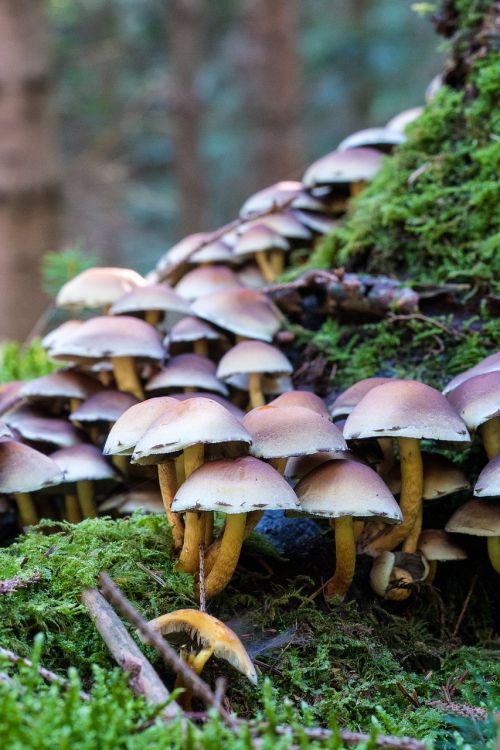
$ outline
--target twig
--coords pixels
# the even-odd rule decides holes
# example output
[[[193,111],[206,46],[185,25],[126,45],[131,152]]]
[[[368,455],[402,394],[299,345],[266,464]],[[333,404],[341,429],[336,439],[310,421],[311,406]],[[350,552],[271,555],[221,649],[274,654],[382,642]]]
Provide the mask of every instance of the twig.
[[[466,597],[463,604],[462,609],[460,613],[454,628],[452,635],[454,639],[457,635],[463,620],[471,598],[473,592],[477,583],[478,579],[478,572],[473,577]]]
[[[13,593],[19,589],[28,587],[28,586],[41,580],[42,576],[41,572],[37,571],[24,580],[18,576],[0,581],[0,594]]]
[[[205,546],[203,542],[199,546],[199,607],[201,612],[206,613],[206,604],[205,581]]]
[[[57,684],[65,688],[70,688],[70,682],[66,679],[43,667],[37,665],[36,671],[42,678],[48,682]],[[0,655],[6,658],[10,662],[17,665],[21,664],[29,668],[34,667],[33,662],[26,658],[22,657],[7,649],[0,647]],[[80,691],[80,696],[82,700],[86,701],[90,699],[90,695],[84,691]]]
[[[176,652],[147,622],[135,609],[106,573],[102,573],[99,578],[104,597],[137,629],[148,645],[152,645],[159,653],[166,664],[177,673],[181,675],[184,684],[196,695],[208,705],[217,708],[217,698],[209,687]],[[232,728],[236,725],[236,721],[224,708],[218,707],[219,714],[225,723]]]
[[[453,338],[458,339],[462,339],[466,336],[458,331],[455,331],[445,324],[435,319],[420,313],[413,313],[411,314],[405,314],[391,315],[387,316],[387,322],[392,323],[400,321],[415,320],[422,322],[435,327],[443,331]]]
[[[142,695],[151,703],[157,705],[166,703],[170,698],[169,692],[150,663],[137,646],[112,608],[96,589],[87,589],[82,594],[82,601],[94,621],[95,625],[113,656],[122,669],[130,673],[130,686],[135,693]],[[170,720],[180,713],[180,707],[174,702],[169,702],[162,711],[163,718]]]
[[[478,721],[486,721],[488,717],[486,709],[466,704],[462,704],[439,700],[427,700],[422,703],[427,707],[433,708],[442,712]]]

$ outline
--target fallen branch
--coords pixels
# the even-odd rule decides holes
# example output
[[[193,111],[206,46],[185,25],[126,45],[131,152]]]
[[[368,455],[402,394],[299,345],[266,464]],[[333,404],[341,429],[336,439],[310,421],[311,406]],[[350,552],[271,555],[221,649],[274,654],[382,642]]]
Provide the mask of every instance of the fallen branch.
[[[42,576],[41,572],[37,571],[27,578],[23,579],[18,576],[14,576],[13,578],[0,581],[0,595],[2,594],[13,593],[19,589],[28,587],[28,586],[41,580]]]
[[[65,688],[69,688],[70,684],[68,680],[41,666],[37,666],[36,671],[42,678],[48,682],[57,684]],[[33,668],[33,662],[26,658],[22,657],[7,649],[0,647],[0,655],[7,659],[11,663],[17,665],[21,664],[29,668]],[[90,699],[90,695],[84,691],[80,691],[80,696],[82,700],[86,701]]]
[[[466,704],[451,702],[440,700],[424,700],[422,705],[453,715],[477,721],[486,721],[488,717],[487,711],[483,708]]]

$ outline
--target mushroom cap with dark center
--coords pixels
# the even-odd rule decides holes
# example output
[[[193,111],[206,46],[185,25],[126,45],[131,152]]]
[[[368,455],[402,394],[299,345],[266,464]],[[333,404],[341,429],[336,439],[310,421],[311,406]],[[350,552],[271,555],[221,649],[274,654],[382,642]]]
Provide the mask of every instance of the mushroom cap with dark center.
[[[110,480],[118,481],[118,476],[112,468],[103,457],[101,451],[93,445],[85,444],[79,445],[61,449],[51,454],[50,458],[58,465],[65,475],[65,482],[70,483],[74,483],[85,480],[93,481]]]
[[[463,470],[446,457],[436,454],[422,452],[423,472],[423,499],[430,500],[450,495],[469,488],[470,484]],[[390,489],[395,495],[401,492],[401,476],[399,466],[395,466],[385,478]]]
[[[235,257],[241,257],[255,254],[259,252],[263,252],[278,249],[285,251],[290,249],[289,243],[286,238],[264,224],[256,224],[241,235],[235,245],[234,252]]]
[[[349,460],[332,460],[322,464],[304,477],[295,488],[303,512],[317,516],[335,518],[347,516],[365,519],[374,519],[390,523],[402,522],[402,515],[399,506],[380,476],[364,464]]]
[[[20,396],[31,400],[56,399],[78,399],[83,400],[103,390],[103,387],[99,381],[89,376],[71,369],[61,369],[52,373],[24,383],[20,391]]]
[[[478,536],[493,537],[500,536],[500,504],[496,503],[486,503],[485,501],[473,499],[461,506],[452,516],[448,521],[445,527],[446,532]]]
[[[464,549],[458,545],[446,531],[439,529],[425,529],[420,534],[417,547],[419,552],[424,555],[428,561],[443,561],[462,560],[467,559],[468,556]]]
[[[212,294],[195,301],[192,306],[192,313],[238,335],[270,342],[281,327],[282,320],[281,315],[270,301],[263,294],[256,290],[243,288],[223,291]]]
[[[371,127],[353,133],[348,136],[339,143],[336,150],[343,151],[354,148],[364,147],[368,147],[376,149],[384,153],[391,153],[395,146],[402,144],[406,141],[405,135],[393,129],[386,127]]]
[[[262,341],[244,341],[237,344],[222,357],[217,368],[217,376],[223,380],[233,375],[253,373],[282,374],[288,374],[293,372],[293,367],[284,354],[277,348]]]
[[[252,438],[239,420],[220,404],[208,398],[192,398],[179,403],[176,409],[165,411],[148,427],[136,444],[132,459],[133,463],[160,463],[187,448],[194,445],[204,445],[208,454],[213,453],[219,458],[223,456],[237,456],[247,454]]]
[[[60,290],[55,301],[58,307],[80,307],[95,308],[110,305],[127,292],[138,286],[146,284],[145,279],[132,269],[108,267],[93,267],[85,270],[65,284]]]
[[[70,420],[74,422],[87,423],[107,422],[114,423],[128,409],[135,404],[139,403],[137,398],[130,393],[114,390],[105,390],[88,398],[77,408],[70,415]]]
[[[405,381],[399,380],[380,385],[370,390],[354,408],[348,417],[344,429],[344,436],[347,440],[389,436],[438,440],[454,442],[469,442],[470,438],[465,424],[444,396],[434,388],[415,381]]]
[[[136,288],[122,296],[112,305],[109,312],[113,315],[118,315],[138,313],[144,313],[148,311],[173,312],[184,314],[189,314],[189,305],[184,298],[177,293],[174,289],[165,284],[150,284]]]
[[[269,405],[279,407],[300,407],[308,409],[329,420],[330,415],[326,406],[321,398],[311,391],[291,390],[280,395],[272,401]]]
[[[164,345],[169,346],[170,344],[199,341],[200,340],[221,340],[224,336],[215,329],[207,322],[193,316],[186,316],[173,326],[164,340]]]
[[[269,405],[255,408],[248,412],[243,419],[242,423],[251,435],[252,440],[251,453],[256,457],[269,459],[311,454],[321,451],[347,451],[347,445],[339,429],[332,423],[309,409],[301,407],[293,407],[285,408]]]
[[[277,471],[268,464],[251,456],[247,456],[240,458],[219,460],[205,464],[192,473],[188,479],[181,485],[172,504],[172,512],[193,511],[219,511],[229,514],[250,512],[255,510],[278,509],[298,509],[299,505],[295,493]]]
[[[240,210],[239,214],[241,218],[245,219],[257,214],[265,213],[282,208],[290,204],[293,199],[303,191],[303,186],[301,182],[297,181],[280,181],[251,195],[244,203]]]
[[[322,185],[331,185],[339,183],[348,183],[364,181],[370,181],[382,166],[383,156],[379,151],[371,148],[353,148],[346,151],[333,151],[316,161],[307,169],[303,179],[304,186],[311,188]]]
[[[225,408],[236,418],[241,421],[245,414],[245,412],[227,399],[218,394],[200,391],[202,392],[175,393],[171,393],[171,397],[179,401],[185,401],[194,398],[204,398],[211,399]]]
[[[59,484],[64,481],[64,474],[56,463],[50,458],[29,446],[10,440],[0,440],[0,494],[14,494],[32,492],[47,487]]]
[[[447,394],[447,399],[463,420],[469,429],[474,430],[489,420],[500,415],[500,370],[478,375],[468,379]]]
[[[111,357],[131,357],[147,361],[151,360],[155,361],[162,360],[164,356],[164,352],[159,335],[155,328],[142,320],[131,316],[107,316],[92,318],[81,325],[73,335],[65,337],[63,341],[51,348],[51,356],[57,359],[69,359],[75,361],[95,361]]]
[[[404,133],[407,126],[421,115],[423,111],[423,107],[419,106],[404,110],[393,117],[387,122],[385,127],[390,130],[400,133]]]
[[[176,293],[185,300],[193,301],[206,296],[222,291],[232,289],[238,289],[242,287],[241,282],[233,271],[225,266],[215,265],[199,267],[185,274],[177,284],[175,288]],[[185,312],[190,312],[188,308]]]
[[[500,496],[500,454],[490,461],[482,470],[477,480],[474,490],[474,495],[480,497],[496,497]]]
[[[273,213],[247,221],[238,228],[237,233],[239,235],[244,234],[256,226],[264,225],[282,237],[292,240],[302,241],[311,239],[312,235],[309,229],[305,227],[292,210],[286,210],[278,213]]]
[[[459,374],[448,383],[443,390],[445,396],[467,380],[478,375],[485,374],[489,372],[500,371],[500,352],[496,352],[481,360],[478,364]]]
[[[147,392],[188,387],[217,392],[225,396],[229,393],[227,387],[216,376],[216,365],[207,357],[191,353],[173,356],[162,369],[147,382],[145,388]]]
[[[82,442],[80,435],[67,420],[47,416],[42,412],[27,406],[23,406],[7,414],[3,417],[9,428],[16,430],[23,439],[32,442],[49,444],[60,447],[69,447]]]
[[[111,429],[102,453],[108,455],[131,455],[137,442],[153,422],[167,409],[177,409],[179,402],[175,399],[167,396],[153,398],[136,404],[123,413],[115,423]]]
[[[333,403],[330,411],[332,418],[347,416],[366,394],[375,387],[393,381],[394,379],[383,377],[374,377],[372,378],[367,378],[357,382],[340,394]]]

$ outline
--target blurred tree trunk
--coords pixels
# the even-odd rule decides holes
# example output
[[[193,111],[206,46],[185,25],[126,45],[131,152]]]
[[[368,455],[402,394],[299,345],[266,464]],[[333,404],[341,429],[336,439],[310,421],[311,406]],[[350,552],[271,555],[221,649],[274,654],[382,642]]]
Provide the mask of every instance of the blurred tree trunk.
[[[174,166],[177,182],[180,232],[184,235],[198,231],[203,228],[205,201],[204,168],[200,149],[202,105],[197,89],[197,80],[203,56],[203,16],[204,4],[203,0],[171,0],[167,4],[168,12],[167,21],[170,67],[171,75],[168,100],[174,146]]]
[[[49,41],[42,0],[0,0],[0,336],[21,338],[27,335],[36,319],[47,303],[40,287],[40,265],[43,254],[57,247],[60,194],[58,168],[55,156],[55,119],[50,97]]]
[[[298,50],[298,0],[246,0],[246,24],[248,41],[246,58],[247,66],[248,109],[251,128],[251,138],[253,157],[251,164],[255,179],[254,187],[261,188],[279,180],[301,177],[303,169],[303,145],[299,122],[301,99],[301,68]]]
[[[368,14],[372,0],[351,0],[344,6],[346,15],[344,22],[350,42],[346,71],[346,78],[350,83],[348,99],[349,115],[349,133],[366,127],[370,124],[373,95],[377,88],[370,65],[370,48],[371,38],[368,20]]]

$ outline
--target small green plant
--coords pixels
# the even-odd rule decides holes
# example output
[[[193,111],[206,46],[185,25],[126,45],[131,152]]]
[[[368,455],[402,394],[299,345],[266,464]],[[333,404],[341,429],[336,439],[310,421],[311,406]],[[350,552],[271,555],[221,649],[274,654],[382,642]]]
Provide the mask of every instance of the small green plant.
[[[96,254],[86,252],[81,245],[76,244],[59,252],[51,252],[46,254],[42,262],[42,287],[47,294],[54,298],[61,287],[67,282],[86,269],[99,264],[99,259]]]
[[[45,350],[41,345],[39,339],[36,339],[27,344],[22,344],[18,342],[10,341],[3,343],[0,347],[0,382],[4,383],[16,380],[28,380],[48,374],[54,371],[60,364],[55,362],[49,358]]]

